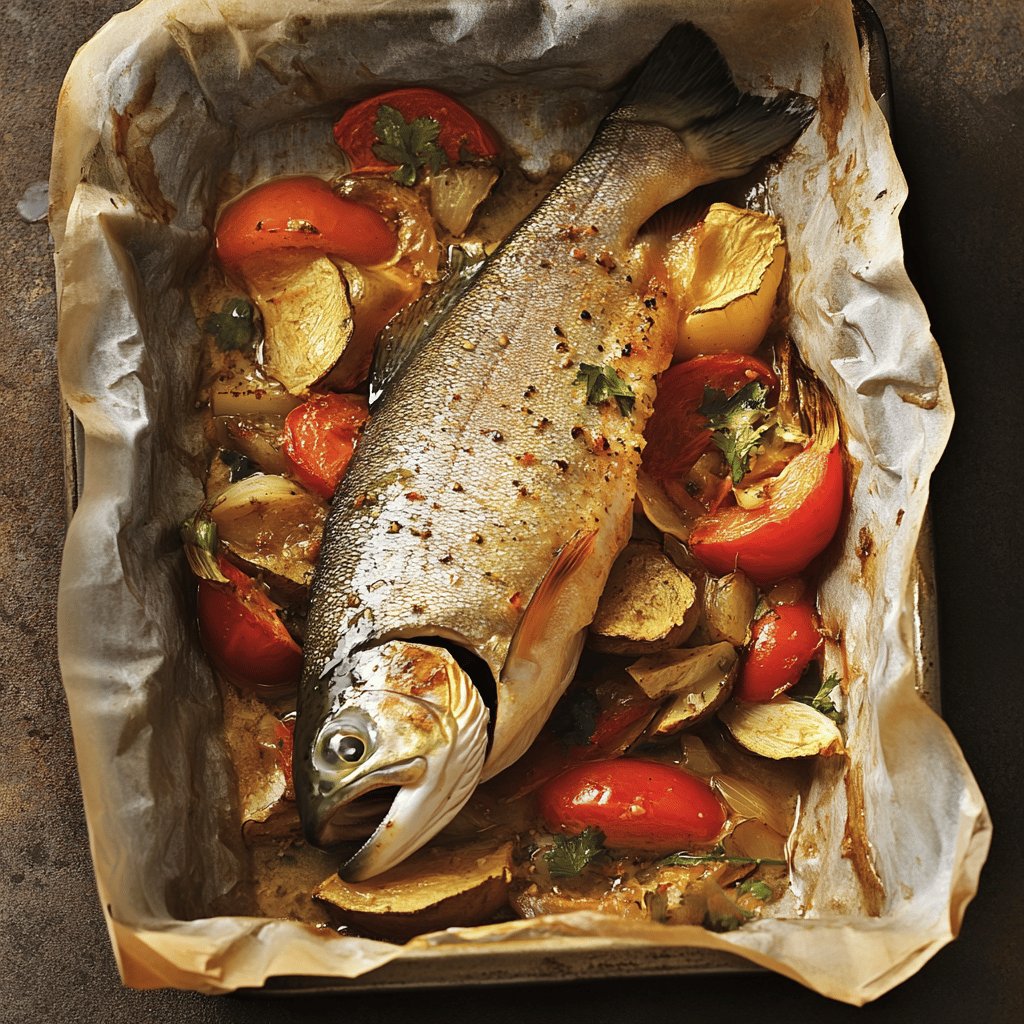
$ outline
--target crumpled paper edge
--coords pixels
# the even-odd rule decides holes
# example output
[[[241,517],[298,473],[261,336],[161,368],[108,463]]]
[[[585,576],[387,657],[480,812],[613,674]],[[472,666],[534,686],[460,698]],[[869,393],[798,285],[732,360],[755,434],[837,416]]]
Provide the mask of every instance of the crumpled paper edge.
[[[125,513],[111,537],[109,495],[90,488],[93,481],[135,480],[142,467],[132,456],[147,432],[145,374],[104,379],[90,346],[101,337],[127,351],[142,347],[144,311],[134,307],[125,241],[136,225],[131,190],[100,134],[88,134],[97,120],[96,97],[81,89],[83,74],[102,90],[112,85],[104,73],[120,59],[133,69],[167,55],[148,30],[163,20],[172,30],[187,10],[194,33],[222,18],[213,4],[153,1],[105,26],[78,58],[60,100],[51,189],[60,314],[59,337],[62,388],[87,437],[85,493],[70,530],[60,595],[60,646],[101,897],[125,981],[140,987],[171,984],[217,992],[258,983],[277,973],[352,976],[403,953],[394,947],[311,933],[308,926],[243,918],[168,921],[165,902],[144,889],[118,895],[116,910],[102,866],[120,863],[118,815],[140,797],[114,773],[89,771],[110,752],[95,740],[97,723],[110,723],[116,693],[137,702],[153,695],[133,685],[153,669],[136,661],[131,643],[96,645],[77,609],[97,596],[97,583],[109,599],[122,606],[125,624],[160,633],[168,624],[146,614],[147,595],[108,577],[104,558],[91,556],[89,539],[105,538],[116,544],[132,516]],[[950,780],[960,793],[955,841],[942,860],[951,880],[949,906],[933,920],[916,920],[905,912],[856,922],[862,931],[876,934],[870,947],[850,949],[857,978],[832,978],[815,959],[795,956],[789,936],[831,934],[830,953],[842,944],[849,921],[833,918],[757,922],[734,934],[719,936],[697,929],[642,929],[586,914],[449,933],[415,940],[408,949],[436,948],[448,943],[575,935],[598,927],[610,941],[627,940],[663,945],[691,944],[730,951],[783,972],[828,995],[854,1003],[874,998],[910,974],[955,934],[987,850],[991,827],[980,795],[946,727],[912,710],[927,743],[945,746]],[[900,322],[921,350],[929,351],[925,313],[909,288],[891,231],[906,190],[890,151],[888,216],[867,215],[862,228],[877,235],[890,259],[854,268],[849,294],[831,296],[825,311],[842,317],[851,337],[873,338],[880,296],[899,295]],[[898,365],[896,373],[859,373],[858,356],[838,351],[829,366],[811,362],[842,401],[844,390],[879,387],[899,401],[900,382],[911,384],[911,400],[938,411],[922,434],[926,450],[916,457],[919,474],[903,515],[907,533],[917,533],[927,496],[927,479],[950,427],[948,394],[938,355],[934,394],[924,394],[913,374]],[[288,36],[269,9],[240,3],[225,6],[250,60]],[[886,562],[880,610],[884,629],[906,637],[910,544],[900,546],[905,557]],[[897,437],[875,437],[857,422],[857,403],[844,407],[850,452],[891,470]],[[99,280],[122,280],[124,309],[101,308],[81,287],[92,273]],[[907,686],[913,668],[906,643],[896,657],[898,682],[882,695],[895,709],[917,698]],[[792,18],[832,15],[853,36],[836,2],[816,12],[814,6],[791,1],[777,9]],[[825,607],[845,596],[838,576],[853,573],[855,552],[845,550],[834,573],[836,593],[825,587]],[[180,223],[175,244],[201,248],[206,241],[200,223]],[[850,79],[871,131],[881,130],[863,84]],[[813,274],[803,274],[794,248],[795,308],[806,308],[796,291],[813,287]],[[558,46],[562,3],[548,4],[551,45]],[[843,198],[841,189],[820,197],[818,211],[824,218]],[[872,510],[885,504],[868,493],[857,510],[873,528]],[[928,936],[911,949],[898,941],[904,926]],[[705,24],[743,5],[726,4],[717,12],[699,11],[695,19]],[[201,679],[210,673],[191,653],[184,667]],[[469,25],[480,6],[467,2],[455,13]],[[132,97],[132,82],[121,82],[114,106]],[[158,546],[169,524],[157,516],[152,537]],[[796,318],[797,338],[819,325]],[[188,638],[178,624],[171,638],[187,647]],[[865,750],[882,749],[867,730]],[[236,27],[248,17],[257,27],[243,32]],[[168,241],[153,230],[151,240],[157,248]],[[212,778],[227,767],[212,758]],[[854,706],[854,723],[871,720]],[[343,949],[344,965],[335,962],[335,946]],[[873,664],[859,666],[865,676],[879,669]],[[229,843],[214,856],[230,859]],[[862,700],[864,687],[854,687],[853,700]],[[665,4],[649,6],[665,17]],[[331,953],[313,955],[308,944]],[[730,60],[729,39],[720,38]],[[170,311],[184,323],[184,310]]]

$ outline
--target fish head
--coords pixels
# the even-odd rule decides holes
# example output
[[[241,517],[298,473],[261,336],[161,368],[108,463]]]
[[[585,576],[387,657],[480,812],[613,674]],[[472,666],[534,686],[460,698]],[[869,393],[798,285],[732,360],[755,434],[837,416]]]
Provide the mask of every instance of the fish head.
[[[446,649],[395,639],[357,654],[345,668],[347,685],[339,691],[319,720],[305,723],[301,713],[295,751],[296,795],[307,841],[324,848],[365,838],[365,842],[339,872],[346,880],[360,880],[379,874],[414,852],[443,828],[467,802],[480,777],[488,743],[488,709],[470,678]]]

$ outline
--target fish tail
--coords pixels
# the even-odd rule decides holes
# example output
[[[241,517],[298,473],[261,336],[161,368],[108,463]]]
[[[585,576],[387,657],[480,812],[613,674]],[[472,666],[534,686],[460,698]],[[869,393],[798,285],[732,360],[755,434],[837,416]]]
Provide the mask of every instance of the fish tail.
[[[815,115],[815,105],[808,97],[786,92],[770,100],[739,92],[726,61],[713,41],[704,32],[689,22],[672,27],[651,54],[622,102],[621,113],[631,119],[662,124],[681,134],[692,156],[709,171],[709,181],[743,175],[760,159],[773,153],[796,138]]]

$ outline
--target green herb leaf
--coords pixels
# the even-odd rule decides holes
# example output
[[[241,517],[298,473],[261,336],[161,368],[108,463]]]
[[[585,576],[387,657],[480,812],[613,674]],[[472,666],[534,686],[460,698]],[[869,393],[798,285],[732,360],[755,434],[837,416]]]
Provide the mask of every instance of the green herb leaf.
[[[204,324],[204,331],[214,336],[217,345],[222,351],[243,350],[252,345],[254,338],[254,317],[252,305],[244,298],[226,300],[219,313],[210,313]]]
[[[733,483],[738,484],[749,469],[750,456],[761,443],[762,436],[772,425],[766,406],[768,388],[761,381],[751,381],[730,397],[720,390],[705,385],[704,398],[698,412],[706,417],[708,427],[713,431],[712,440],[721,451],[730,467]]]
[[[373,153],[384,162],[400,165],[390,175],[399,185],[414,186],[420,168],[425,167],[435,175],[447,162],[445,153],[437,144],[441,126],[437,120],[429,117],[417,117],[411,122],[406,122],[400,111],[383,103],[378,109],[374,130],[378,143],[372,146]]]
[[[723,846],[719,845],[704,852],[694,853],[679,852],[664,858],[659,863],[663,866],[691,866],[709,863],[724,863],[740,865],[762,865],[785,866],[787,861],[767,858],[750,858],[727,856]]]
[[[739,894],[748,894],[762,901],[770,899],[772,895],[772,889],[767,883],[758,880],[749,879],[742,882],[738,887]]]
[[[554,848],[544,854],[550,874],[554,877],[571,877],[578,876],[584,868],[605,851],[604,845],[605,835],[600,829],[589,825],[579,835],[570,837],[556,836]]]
[[[583,383],[586,388],[586,399],[588,404],[600,404],[613,398],[617,401],[621,413],[624,417],[632,411],[635,401],[635,397],[631,388],[612,367],[581,363],[574,383]]]
[[[229,482],[233,483],[258,473],[260,467],[245,455],[235,451],[222,449],[219,453],[220,461],[229,467]]]
[[[795,696],[795,699],[807,704],[835,722],[841,722],[844,713],[836,706],[831,697],[832,691],[840,684],[841,680],[837,674],[832,673],[822,681],[817,693],[813,697],[807,696]]]

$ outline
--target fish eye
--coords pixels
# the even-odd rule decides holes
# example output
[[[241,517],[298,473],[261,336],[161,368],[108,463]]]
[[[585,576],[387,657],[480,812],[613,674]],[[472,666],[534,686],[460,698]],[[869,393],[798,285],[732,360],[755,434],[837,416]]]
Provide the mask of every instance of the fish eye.
[[[328,743],[328,749],[341,760],[350,763],[358,763],[363,757],[365,753],[365,744],[359,736],[335,734]]]
[[[318,744],[317,759],[325,769],[341,770],[359,765],[367,756],[369,744],[367,738],[349,727],[334,728],[323,734]]]

